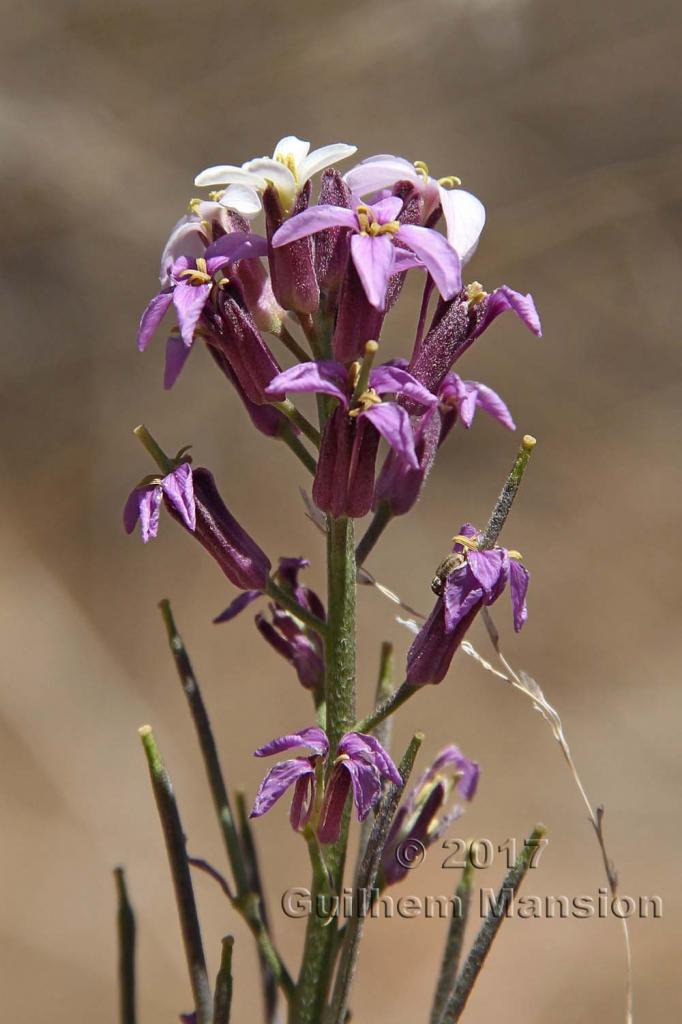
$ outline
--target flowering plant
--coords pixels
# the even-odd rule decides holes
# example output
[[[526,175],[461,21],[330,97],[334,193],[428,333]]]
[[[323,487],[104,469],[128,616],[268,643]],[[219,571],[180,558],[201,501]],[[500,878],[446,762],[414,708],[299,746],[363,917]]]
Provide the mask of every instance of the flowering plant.
[[[209,983],[189,868],[209,870],[252,931],[260,960],[266,1021],[274,1021],[285,1003],[290,1024],[344,1024],[363,925],[359,912],[343,927],[330,911],[310,914],[297,977],[276,944],[258,873],[255,821],[291,793],[289,822],[310,853],[313,897],[332,899],[344,888],[352,807],[362,827],[353,885],[370,893],[399,882],[407,870],[398,855],[407,840],[427,845],[441,836],[463,807],[443,808],[453,792],[470,802],[478,784],[479,766],[451,743],[403,795],[423,737],[418,733],[397,763],[389,752],[389,718],[427,683],[441,684],[473,621],[509,590],[516,631],[526,622],[529,574],[518,553],[497,543],[535,442],[526,436],[486,528],[463,524],[433,579],[435,602],[409,647],[401,685],[392,684],[390,645],[383,646],[375,707],[361,720],[356,711],[356,584],[369,577],[363,565],[390,522],[414,508],[439,451],[458,423],[469,430],[478,407],[512,431],[515,424],[503,400],[487,385],[460,377],[452,368],[501,313],[512,310],[535,336],[542,332],[532,297],[502,285],[489,292],[463,276],[485,223],[484,206],[452,176],[434,180],[425,164],[387,155],[370,157],[343,173],[335,165],[353,156],[356,147],[336,143],[311,152],[308,142],[290,136],[278,142],[273,156],[208,168],[194,184],[218,189],[192,201],[163,248],[159,290],[141,316],[137,346],[144,352],[169,312],[174,316],[166,341],[165,387],[173,387],[193,346],[205,347],[255,429],[286,446],[312,479],[312,515],[325,534],[328,582],[325,601],[298,580],[308,561],[288,554],[276,563],[229,510],[209,469],[195,467],[187,446],[169,457],[143,425],[134,431],[158,467],[133,488],[123,512],[127,532],[139,525],[144,542],[157,536],[162,508],[210,554],[238,593],[214,621],[225,624],[258,600],[269,604],[254,617],[259,634],[289,665],[312,698],[310,723],[257,748],[256,757],[281,756],[259,785],[250,813],[225,783],[203,698],[167,601],[161,604],[175,660],[193,715],[223,836],[231,878],[187,856],[180,818],[165,767],[148,725],[141,732],[170,858],[193,995],[193,1009],[181,1017],[196,1024],[223,1024],[230,1015],[232,938],[226,938],[216,986]],[[424,279],[409,360],[399,358],[389,349],[390,317],[409,273]],[[436,1024],[458,1021],[474,979],[468,962],[460,975],[455,954],[445,957],[431,1019]],[[123,1020],[134,1020],[130,915],[121,873]],[[316,397],[317,423],[303,414],[295,399],[305,393]],[[509,883],[517,888],[529,863],[524,850]],[[465,924],[453,920],[446,949],[453,950]],[[370,522],[356,543],[355,522],[371,513]],[[253,220],[264,214],[264,235],[254,230]],[[313,202],[313,180],[322,173],[317,202]]]

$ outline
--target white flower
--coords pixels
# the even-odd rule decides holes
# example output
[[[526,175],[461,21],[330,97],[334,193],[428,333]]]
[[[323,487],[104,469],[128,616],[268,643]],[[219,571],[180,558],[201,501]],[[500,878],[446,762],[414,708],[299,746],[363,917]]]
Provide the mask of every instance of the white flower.
[[[470,259],[476,249],[485,221],[485,207],[473,194],[452,186],[460,183],[454,178],[444,178],[437,180],[429,176],[428,169],[422,162],[410,163],[406,159],[392,155],[384,154],[366,159],[344,175],[344,180],[355,195],[362,196],[391,187],[398,181],[409,180],[419,187],[427,203],[434,208],[440,203],[445,220],[447,239],[464,264]]]
[[[262,208],[260,194],[271,184],[278,193],[282,207],[286,215],[291,213],[297,195],[305,184],[313,175],[354,154],[358,147],[340,143],[332,144],[310,152],[310,143],[289,135],[279,141],[272,157],[257,158],[246,162],[241,167],[230,165],[213,166],[203,171],[194,179],[196,187],[228,185],[219,200],[223,205],[240,213],[247,218],[255,217]]]

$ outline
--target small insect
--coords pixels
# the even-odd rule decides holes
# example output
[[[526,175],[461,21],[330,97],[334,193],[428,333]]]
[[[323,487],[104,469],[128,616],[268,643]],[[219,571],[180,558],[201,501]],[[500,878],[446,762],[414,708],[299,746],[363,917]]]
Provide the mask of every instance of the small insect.
[[[437,596],[442,596],[447,577],[466,563],[466,556],[462,553],[452,553],[445,558],[439,565],[431,582],[431,589]]]

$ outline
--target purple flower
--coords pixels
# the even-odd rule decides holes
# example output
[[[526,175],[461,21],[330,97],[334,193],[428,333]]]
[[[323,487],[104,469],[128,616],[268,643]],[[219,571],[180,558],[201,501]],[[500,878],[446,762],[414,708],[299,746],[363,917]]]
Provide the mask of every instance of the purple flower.
[[[431,683],[439,683],[445,676],[455,653],[474,619],[483,606],[494,604],[509,583],[512,603],[514,629],[519,632],[527,618],[526,596],[530,575],[521,562],[519,553],[499,547],[485,550],[477,549],[481,535],[470,523],[465,523],[455,540],[454,557],[445,565],[446,579],[437,575],[434,585],[440,592],[431,614],[413,641],[407,656],[407,683],[415,686]]]
[[[257,628],[267,642],[294,667],[300,682],[307,690],[322,687],[324,680],[324,651],[321,639],[315,631],[309,629],[290,611],[273,602],[269,604],[271,622],[260,612],[255,619]],[[326,617],[324,606],[315,592],[298,582],[298,572],[310,564],[307,560],[299,558],[280,558],[278,570],[274,575],[276,583],[288,592],[303,608],[323,621]],[[213,622],[220,623],[229,621],[263,595],[260,590],[249,590],[237,597]]]
[[[464,756],[456,745],[450,745],[442,750],[430,767],[425,770],[396,813],[382,857],[381,868],[381,879],[384,885],[397,883],[405,876],[409,868],[409,863],[401,852],[406,850],[405,844],[411,841],[421,844],[421,848],[427,848],[441,837],[449,827],[463,812],[461,805],[456,804],[444,812],[444,807],[453,792],[457,791],[466,801],[471,801],[476,791],[480,771],[477,763]]]
[[[351,790],[358,820],[363,821],[381,796],[383,779],[388,779],[396,785],[402,784],[401,776],[391,758],[376,738],[365,734],[351,732],[344,735],[339,743],[333,769],[326,788],[317,832],[320,842],[327,844],[336,842],[339,836],[347,797]]]
[[[318,361],[299,364],[274,377],[265,394],[282,392],[327,394],[339,402],[325,426],[313,489],[313,498],[320,509],[336,516],[345,514],[356,517],[364,515],[371,507],[374,484],[374,464],[380,435],[384,437],[400,461],[415,468],[419,467],[409,414],[396,401],[382,401],[380,396],[391,393],[408,398],[426,409],[438,403],[436,397],[423,387],[402,367],[386,364],[369,371],[366,388],[359,381],[361,364],[353,364],[349,372],[340,362]],[[376,345],[367,352],[376,351]]]
[[[230,513],[217,490],[212,474],[206,468],[196,468],[192,473],[196,518],[194,535],[215,560],[231,582],[240,589],[261,591],[265,589],[271,564],[265,553]],[[172,517],[189,529],[188,523],[176,506],[164,492],[165,503]]]
[[[317,789],[316,768],[326,760],[329,748],[327,737],[323,729],[316,727],[308,727],[295,734],[289,734],[274,740],[255,751],[255,756],[263,757],[302,747],[308,748],[313,753],[280,762],[266,774],[257,792],[250,817],[258,817],[267,812],[293,784],[294,793],[290,811],[290,822],[296,832],[303,828],[310,819],[314,808]]]
[[[331,773],[321,800],[319,819],[316,824],[318,837],[322,843],[333,843],[338,837],[348,795],[351,791],[359,820],[364,820],[381,795],[383,779],[388,779],[396,784],[401,784],[401,777],[394,763],[374,736],[351,732],[344,735],[339,743]],[[256,756],[267,756],[304,746],[313,753],[278,763],[265,777],[257,793],[251,817],[257,817],[268,811],[293,784],[294,792],[290,815],[292,827],[298,831],[312,819],[316,804],[317,787],[329,754],[328,740],[323,730],[317,727],[310,727],[298,733],[288,735],[275,740],[256,751]]]
[[[196,514],[192,471],[188,462],[183,462],[165,477],[151,476],[147,478],[130,493],[124,508],[123,516],[124,526],[127,533],[132,533],[139,519],[142,539],[145,543],[157,536],[161,503],[164,497],[188,530],[194,531],[196,527]]]
[[[230,280],[223,275],[219,281],[215,275],[231,264],[261,256],[267,252],[266,240],[247,232],[235,231],[222,237],[205,250],[205,254],[195,258],[181,255],[174,259],[167,269],[168,285],[150,301],[142,315],[138,330],[137,343],[139,351],[145,351],[169,307],[174,306],[180,334],[171,333],[167,343],[165,387],[171,387],[181,371],[191,348],[201,319],[210,301]],[[185,236],[181,235],[179,241],[185,241]]]
[[[467,430],[471,427],[477,408],[482,409],[508,429],[515,430],[515,424],[508,408],[502,399],[493,389],[477,381],[466,381],[452,371],[446,375],[438,394],[440,406],[443,414],[443,430],[440,441],[441,445],[458,418]]]
[[[403,224],[397,219],[403,206],[402,199],[391,196],[372,205],[356,202],[354,210],[332,205],[320,205],[312,207],[286,221],[273,237],[273,247],[281,246],[323,230],[338,227],[351,230],[350,254],[370,304],[380,310],[384,310],[388,283],[392,275],[410,265],[415,265],[414,256],[425,265],[444,299],[452,298],[461,288],[459,257],[443,236],[432,230],[415,224]],[[411,251],[406,261],[405,255],[399,256],[395,242],[400,242]]]
[[[445,218],[447,239],[460,258],[463,265],[474,253],[485,222],[485,207],[475,196],[455,186],[459,184],[459,179],[451,176],[436,180],[429,175],[428,167],[420,160],[413,164],[401,157],[386,154],[367,158],[344,175],[344,180],[354,194],[363,196],[393,187],[399,182],[408,181],[417,189],[422,201],[422,217],[424,223],[432,221],[440,207]]]
[[[409,365],[410,371],[422,384],[437,393],[454,363],[503,311],[512,310],[536,336],[541,337],[541,327],[539,318],[531,295],[523,295],[506,286],[502,286],[488,295],[476,281],[449,303],[439,303],[429,331],[414,352]]]

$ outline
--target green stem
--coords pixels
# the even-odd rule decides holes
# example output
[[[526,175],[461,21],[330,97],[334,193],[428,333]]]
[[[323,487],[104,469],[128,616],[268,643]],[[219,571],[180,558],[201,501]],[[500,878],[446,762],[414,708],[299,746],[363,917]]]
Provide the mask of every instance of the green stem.
[[[213,1024],[229,1024],[230,1018],[233,988],[232,969],[232,957],[234,942],[234,936],[228,935],[222,939],[222,950],[220,967],[216,978],[214,999]]]
[[[385,501],[380,502],[366,531],[359,543],[356,549],[356,557],[357,569],[361,568],[393,517],[391,512],[389,503]]]
[[[129,900],[123,867],[116,867],[114,873],[118,901],[117,918],[118,942],[118,968],[120,1003],[120,1024],[136,1024],[135,958],[136,928],[134,912]]]
[[[164,474],[170,474],[176,467],[176,463],[166,455],[144,424],[141,424],[134,429],[133,433],[151,456]]]
[[[399,771],[402,781],[400,785],[392,785],[380,806],[357,875],[358,882],[354,896],[355,912],[349,923],[337,974],[328,1019],[329,1024],[342,1024],[346,1021],[347,1007],[351,984],[356,965],[368,907],[375,887],[385,845],[389,834],[389,830],[407,781],[412,771],[416,757],[424,738],[422,733],[415,733],[399,765]]]
[[[328,521],[327,546],[328,593],[325,641],[327,731],[330,747],[328,772],[332,769],[336,749],[343,734],[350,730],[355,716],[355,663],[356,575],[353,521],[347,518],[332,519]],[[330,921],[316,911],[318,894],[323,893],[322,880],[315,876],[312,887],[312,912],[308,919],[302,963],[292,1021],[296,1024],[321,1024],[332,974],[338,925],[335,917]],[[339,893],[341,888],[348,832],[349,811],[347,807],[338,841],[324,851],[332,892]]]
[[[536,439],[530,435],[525,435],[510,474],[498,498],[487,525],[478,544],[479,551],[491,548],[495,545],[510,512],[533,450],[536,444]]]
[[[289,611],[305,625],[312,629],[324,638],[328,631],[328,625],[307,610],[297,602],[293,595],[282,587],[280,587],[272,577],[267,580],[266,593],[278,604]]]
[[[291,422],[295,424],[308,439],[319,449],[320,443],[320,432],[296,407],[288,398],[278,402],[273,402],[272,405],[285,415]]]
[[[200,688],[182,638],[178,632],[169,601],[165,599],[158,604],[166,629],[170,649],[174,659],[178,676],[187,700],[194,724],[215,809],[221,828],[225,847],[234,878],[238,896],[244,896],[249,890],[243,855],[212,729]]]
[[[366,733],[372,731],[379,724],[392,714],[414,694],[421,688],[404,682],[389,697],[380,704],[367,716],[352,727],[354,731]]]
[[[292,997],[293,983],[273,943],[263,916],[259,892],[254,889],[244,857],[250,850],[243,845],[236,827],[210,721],[192,665],[174,620],[169,601],[163,600],[159,605],[166,628],[169,642],[181,683],[189,704],[204,762],[206,772],[227,855],[232,869],[237,891],[232,905],[242,914],[255,938],[263,968],[271,971],[288,999]],[[264,974],[264,988],[267,992],[267,979]]]
[[[301,347],[284,323],[282,323],[279,333],[276,335],[285,346],[296,358],[300,362],[310,362],[308,353]]]
[[[447,1006],[454,993],[470,904],[472,887],[475,871],[472,859],[472,852],[476,844],[473,842],[468,845],[466,860],[461,879],[456,889],[453,915],[449,927],[429,1024],[439,1024]]]
[[[282,440],[311,474],[315,474],[317,466],[316,460],[306,448],[291,428],[287,425],[280,435]]]
[[[540,842],[546,833],[545,826],[537,825],[521,851],[515,864],[506,877],[497,895],[495,906],[491,909],[479,931],[458,979],[454,992],[446,1007],[441,1024],[457,1024],[461,1016],[496,935],[517,892],[530,866],[533,855]]]
[[[175,892],[176,900],[195,1006],[197,1024],[211,1024],[213,1012],[211,988],[208,978],[201,934],[185,845],[185,838],[171,782],[162,760],[150,726],[146,725],[140,728],[139,732],[148,764],[152,786],[162,826]]]

